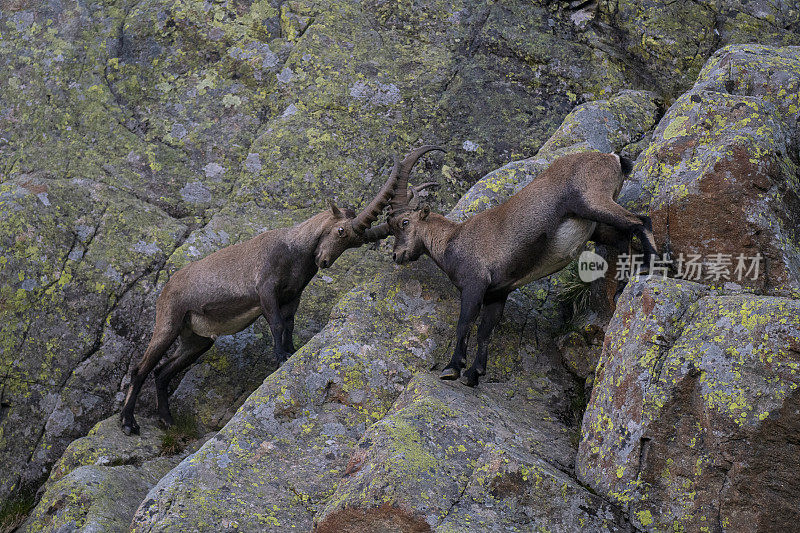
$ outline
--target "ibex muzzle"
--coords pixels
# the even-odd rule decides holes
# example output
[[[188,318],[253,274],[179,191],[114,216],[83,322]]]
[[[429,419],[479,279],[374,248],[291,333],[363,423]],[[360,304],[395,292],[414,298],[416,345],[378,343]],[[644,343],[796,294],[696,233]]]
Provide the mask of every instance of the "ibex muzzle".
[[[407,174],[400,174],[397,184],[399,192],[391,202],[390,228],[395,237],[394,260],[399,263],[415,260],[427,253],[447,275],[461,292],[461,310],[456,332],[457,340],[451,360],[441,375],[441,379],[457,379],[466,360],[467,339],[472,325],[481,313],[477,353],[473,366],[465,373],[465,383],[474,387],[486,370],[488,342],[492,331],[500,319],[509,293],[520,286],[558,271],[567,265],[589,239],[626,250],[631,236],[637,234],[643,245],[646,265],[656,250],[649,218],[629,212],[614,201],[632,167],[632,161],[615,155],[590,152],[561,157],[522,190],[502,204],[482,212],[459,224],[431,211],[427,204],[414,210],[405,196]]]
[[[247,241],[224,248],[186,266],[174,274],[166,284],[156,302],[156,322],[151,340],[141,360],[135,367],[120,416],[123,431],[127,434],[138,433],[139,427],[133,415],[137,397],[147,375],[155,370],[159,419],[167,426],[173,421],[168,405],[168,384],[175,375],[189,366],[202,354],[210,348],[218,336],[235,333],[247,327],[262,315],[268,320],[272,334],[275,360],[282,363],[294,351],[293,338],[294,320],[302,292],[319,268],[328,268],[347,249],[378,240],[388,235],[388,226],[384,223],[374,228],[370,227],[394,194],[398,177],[404,166],[396,162],[392,173],[377,195],[360,214],[338,208],[331,202],[330,208],[295,226],[264,232]],[[165,353],[179,336],[180,344],[174,355],[155,368]],[[404,162],[413,165],[419,157],[433,147],[423,147],[414,151]]]

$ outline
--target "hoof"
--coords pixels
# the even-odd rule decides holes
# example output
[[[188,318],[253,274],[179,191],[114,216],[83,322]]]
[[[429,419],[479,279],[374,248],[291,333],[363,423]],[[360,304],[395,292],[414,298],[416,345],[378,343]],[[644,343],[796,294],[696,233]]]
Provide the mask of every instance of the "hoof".
[[[443,380],[453,380],[457,379],[460,375],[460,370],[449,367],[443,370],[439,377]]]
[[[463,384],[470,387],[476,387],[479,383],[479,375],[477,371],[470,369],[464,375],[461,380]]]
[[[161,428],[166,429],[173,425],[174,423],[173,417],[170,415],[166,415],[168,416],[159,416],[158,421],[158,423]]]
[[[122,425],[122,429],[123,433],[127,436],[130,436],[131,434],[138,435],[140,434],[140,429],[138,425],[138,424],[133,423],[135,424],[124,424]]]

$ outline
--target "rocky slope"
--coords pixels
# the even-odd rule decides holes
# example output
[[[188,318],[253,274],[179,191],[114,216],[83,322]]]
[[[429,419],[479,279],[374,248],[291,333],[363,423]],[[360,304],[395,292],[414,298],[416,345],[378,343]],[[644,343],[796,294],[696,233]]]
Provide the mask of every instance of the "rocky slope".
[[[790,4],[673,2],[495,3],[197,2],[12,2],[2,2],[2,60],[9,74],[0,84],[0,241],[0,497],[12,501],[52,477],[25,529],[116,529],[133,517],[135,530],[180,528],[186,519],[200,529],[357,529],[367,515],[392,527],[458,530],[475,521],[506,527],[656,529],[678,519],[689,531],[761,520],[744,488],[763,481],[766,505],[786,504],[791,521],[792,462],[768,479],[758,477],[775,453],[792,457],[796,351],[780,352],[780,343],[797,335],[776,309],[792,309],[797,295],[797,48],[734,47],[711,53],[728,42],[799,44],[797,9]],[[497,167],[463,196],[450,216],[460,218],[503,200],[560,154],[582,149],[624,150],[639,157],[625,200],[652,213],[661,245],[676,253],[761,252],[767,275],[749,286],[763,296],[747,295],[736,287],[712,295],[693,288],[675,288],[695,311],[674,334],[699,328],[704,316],[763,308],[784,330],[744,332],[734,323],[698,346],[753,345],[732,370],[711,375],[727,393],[741,388],[736,379],[767,383],[758,398],[725,399],[733,421],[718,438],[743,439],[723,453],[689,446],[689,433],[651,435],[646,424],[630,434],[660,451],[642,459],[614,449],[599,414],[612,391],[610,360],[631,354],[607,342],[580,437],[582,379],[592,374],[609,310],[600,294],[592,311],[568,344],[555,341],[565,333],[562,300],[568,299],[563,275],[520,291],[497,337],[489,382],[476,392],[430,380],[426,369],[446,357],[458,301],[451,287],[429,262],[398,270],[377,250],[351,251],[309,287],[299,314],[300,352],[277,372],[266,357],[269,336],[260,324],[221,342],[182,378],[173,397],[176,410],[194,414],[210,440],[175,468],[154,448],[132,452],[115,436],[113,420],[99,424],[93,436],[70,443],[117,410],[126,374],[148,340],[154,297],[170,272],[189,261],[266,228],[289,224],[321,208],[329,195],[357,207],[376,190],[393,152],[421,142],[444,143],[450,153],[433,168],[448,184],[435,200],[447,206],[478,178]],[[644,362],[644,397],[693,398],[690,416],[706,421],[724,402],[683,392],[695,369],[660,375],[667,354],[653,367]],[[672,408],[638,407],[633,398],[619,413],[646,412],[646,419],[683,416]],[[706,461],[714,478],[691,478],[687,460]],[[127,504],[108,510],[108,493],[123,489]],[[630,289],[631,314],[651,314],[634,301],[643,289]],[[653,456],[682,463],[670,470],[643,460]],[[758,458],[745,465],[741,452],[756,449]],[[710,356],[697,359],[719,371],[721,362]],[[743,430],[732,403],[747,411]],[[681,14],[694,30],[671,24]],[[618,313],[610,328],[625,328]]]
[[[510,493],[520,510],[514,518],[499,512],[486,517],[487,524],[506,519],[509,527],[523,527],[531,520],[554,525],[551,515],[537,506],[562,490],[572,497],[559,511],[573,510],[575,515],[564,518],[564,528],[587,521],[613,530],[627,527],[619,511],[582,488],[572,477],[580,407],[572,401],[583,393],[583,386],[562,365],[553,340],[563,322],[557,296],[560,283],[558,277],[529,286],[512,300],[494,344],[495,350],[486,388],[494,391],[476,399],[473,389],[424,378],[431,367],[447,359],[458,309],[458,296],[446,278],[427,260],[408,267],[384,266],[376,278],[352,290],[338,301],[326,326],[251,395],[234,417],[198,451],[175,468],[145,496],[135,489],[144,500],[134,519],[134,530],[232,529],[285,531],[288,527],[339,531],[354,508],[370,509],[388,501],[384,519],[393,522],[417,521],[443,528],[473,520],[467,507],[455,513],[468,486],[476,501],[481,501],[486,472],[498,479],[524,477]],[[551,140],[566,139],[559,149],[540,151],[537,157],[507,165],[480,180],[449,215],[458,219],[501,200],[500,186],[508,188],[506,195],[528,183],[559,154],[595,147],[596,140],[578,139],[570,128],[563,128]],[[612,120],[599,140],[617,150],[625,146],[628,131],[646,131],[654,126],[659,112],[652,93],[627,91],[607,101],[583,105],[568,117],[566,125],[586,114],[607,112]],[[84,527],[59,500],[28,525],[30,530],[54,529],[68,523]],[[343,472],[359,472],[370,451],[390,462],[363,469],[377,493],[364,494],[341,483]],[[434,479],[437,486],[422,493],[419,509],[397,495],[417,493]],[[423,393],[418,405],[408,398],[409,383],[420,381]],[[484,424],[483,428],[464,422],[467,415]],[[542,492],[530,484],[536,479],[546,481]],[[516,459],[514,465],[500,468],[508,456]],[[86,455],[81,464],[93,465],[93,455]],[[449,425],[450,443],[441,430]],[[107,499],[86,494],[88,501]],[[520,433],[534,419],[538,424]],[[504,428],[492,423],[505,418]],[[604,509],[598,518],[596,507]]]

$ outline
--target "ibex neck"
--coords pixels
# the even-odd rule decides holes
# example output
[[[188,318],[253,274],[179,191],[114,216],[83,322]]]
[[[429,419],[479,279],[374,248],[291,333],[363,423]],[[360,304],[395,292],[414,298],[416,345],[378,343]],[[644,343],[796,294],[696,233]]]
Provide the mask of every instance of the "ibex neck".
[[[290,229],[290,242],[299,248],[306,249],[315,249],[328,226],[326,223],[330,217],[328,211],[324,211],[300,223]]]
[[[432,212],[428,217],[424,224],[420,224],[418,230],[430,256],[438,263],[441,263],[448,245],[458,228],[459,224],[448,219],[441,215]]]

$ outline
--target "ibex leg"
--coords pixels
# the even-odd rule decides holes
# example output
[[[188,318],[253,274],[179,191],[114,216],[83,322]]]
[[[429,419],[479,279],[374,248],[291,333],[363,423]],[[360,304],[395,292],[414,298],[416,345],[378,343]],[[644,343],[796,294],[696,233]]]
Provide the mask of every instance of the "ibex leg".
[[[474,289],[462,291],[460,316],[458,321],[456,333],[456,345],[451,360],[440,375],[441,379],[451,380],[456,379],[460,376],[461,368],[466,364],[466,354],[470,331],[480,311],[484,288],[482,287],[479,291]]]
[[[598,224],[590,239],[596,243],[614,248],[619,253],[625,253],[629,250],[630,240],[632,236],[631,232],[626,231],[622,231],[606,224]]]
[[[170,412],[168,402],[169,384],[175,375],[187,368],[192,364],[213,345],[214,341],[210,338],[199,336],[189,330],[181,334],[180,346],[174,355],[162,365],[154,370],[157,395],[157,408],[160,421],[166,426],[173,425],[173,418]]]
[[[282,342],[283,348],[288,354],[292,354],[296,351],[293,340],[293,333],[295,322],[295,315],[300,302],[300,298],[296,298],[295,300],[281,307],[281,314],[284,319],[286,326],[283,335]]]
[[[596,243],[610,247],[615,249],[618,254],[624,254],[630,251],[631,232],[619,230],[611,226],[604,224],[599,224],[590,239]],[[616,301],[628,283],[620,279],[617,284],[614,300]]]
[[[275,358],[279,364],[287,360],[289,355],[284,348],[283,344],[284,338],[284,334],[287,329],[287,323],[283,316],[274,291],[270,288],[260,288],[259,293],[260,301],[263,314],[269,323],[273,339],[273,350]]]
[[[180,327],[176,324],[160,325],[157,314],[156,326],[149,344],[140,362],[135,366],[124,404],[120,416],[123,433],[127,435],[139,433],[139,426],[134,417],[134,409],[141,387],[147,376],[156,366],[161,358],[178,336]]]
[[[594,201],[590,204],[585,202],[579,203],[573,210],[575,215],[601,223],[609,225],[621,231],[636,234],[640,238],[643,247],[645,264],[649,266],[651,257],[658,254],[656,247],[650,218],[644,215],[637,215],[624,208],[609,198],[608,200]]]
[[[502,316],[507,297],[507,294],[500,299],[489,302],[484,302],[481,314],[481,322],[478,329],[477,336],[477,353],[472,366],[464,373],[464,383],[469,386],[473,387],[477,385],[479,381],[479,376],[485,375],[488,355],[488,346],[492,331],[499,322]]]

